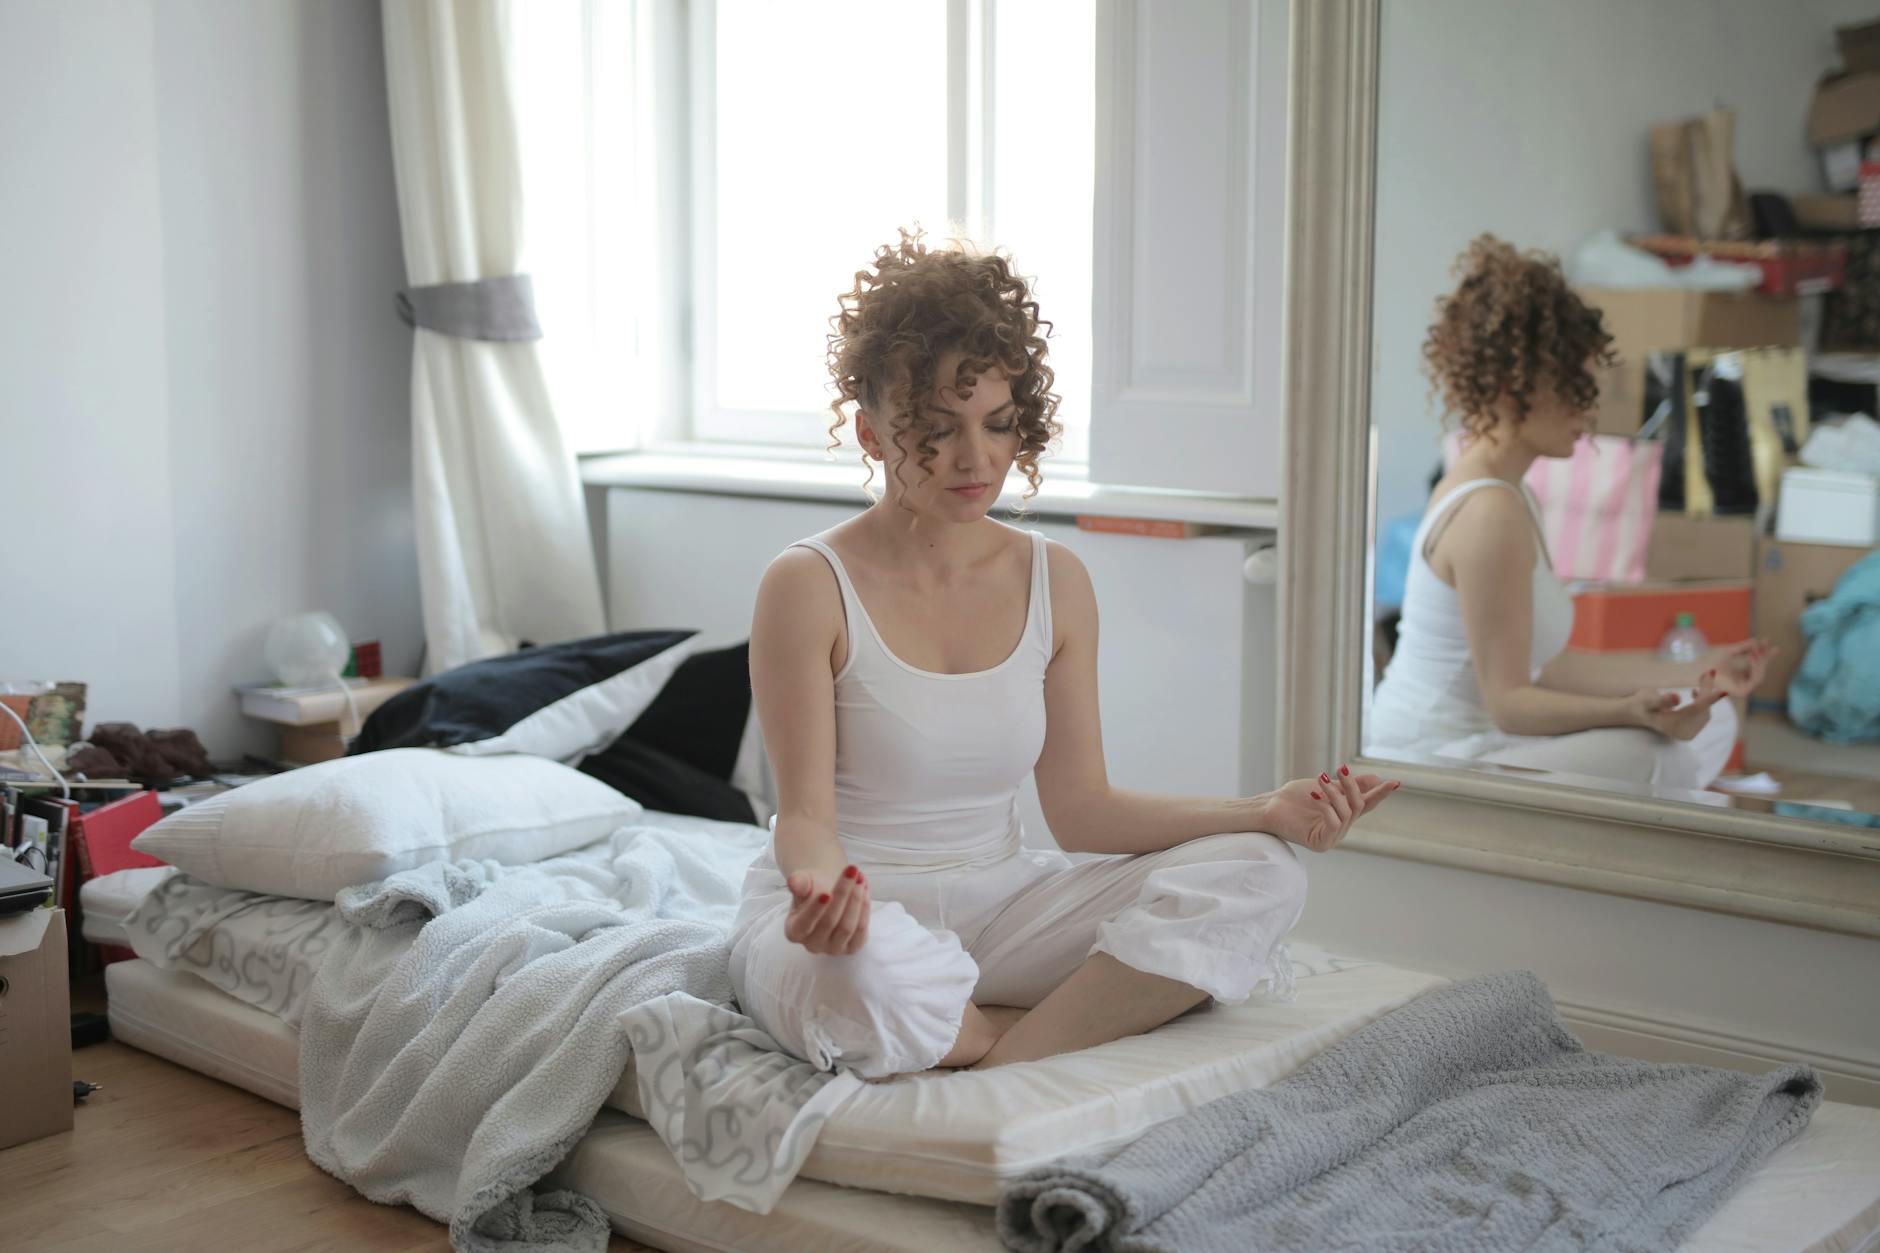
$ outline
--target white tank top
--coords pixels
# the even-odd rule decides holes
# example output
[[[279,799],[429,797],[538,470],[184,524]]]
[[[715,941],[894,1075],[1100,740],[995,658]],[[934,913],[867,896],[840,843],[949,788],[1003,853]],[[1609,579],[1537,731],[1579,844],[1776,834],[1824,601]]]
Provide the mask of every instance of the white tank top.
[[[841,590],[847,631],[847,656],[834,682],[836,713],[835,795],[837,830],[850,859],[862,865],[941,870],[998,859],[1018,852],[1022,834],[1017,793],[1042,752],[1045,735],[1044,676],[1052,655],[1053,632],[1044,536],[1033,532],[1028,612],[1023,633],[1009,656],[989,670],[945,675],[913,667],[894,655],[883,642],[838,557],[827,544],[811,538],[797,545],[818,551],[831,566]]]
[[[1497,478],[1465,482],[1428,510],[1415,535],[1405,587],[1397,647],[1375,692],[1367,744],[1433,751],[1446,742],[1492,730],[1495,725],[1482,700],[1456,589],[1442,581],[1428,563],[1425,551],[1430,531],[1468,495],[1490,485],[1517,492],[1533,515],[1538,556],[1531,579],[1532,614],[1530,681],[1564,650],[1573,630],[1573,599],[1553,572],[1541,535],[1538,510],[1526,491]]]

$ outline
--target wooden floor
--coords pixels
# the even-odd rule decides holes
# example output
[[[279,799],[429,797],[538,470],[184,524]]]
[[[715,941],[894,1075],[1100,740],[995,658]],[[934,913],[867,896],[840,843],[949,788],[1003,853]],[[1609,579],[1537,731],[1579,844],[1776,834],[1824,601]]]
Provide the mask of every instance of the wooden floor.
[[[298,1113],[112,1040],[74,1053],[74,1077],[105,1085],[76,1108],[74,1131],[0,1151],[0,1249],[8,1253],[191,1253],[218,1248],[260,1253],[336,1250],[437,1253],[450,1248],[444,1227],[408,1208],[374,1205],[314,1165],[304,1155]],[[94,989],[74,989],[74,1009],[103,1007]],[[615,1235],[608,1253],[647,1253],[646,1247]]]

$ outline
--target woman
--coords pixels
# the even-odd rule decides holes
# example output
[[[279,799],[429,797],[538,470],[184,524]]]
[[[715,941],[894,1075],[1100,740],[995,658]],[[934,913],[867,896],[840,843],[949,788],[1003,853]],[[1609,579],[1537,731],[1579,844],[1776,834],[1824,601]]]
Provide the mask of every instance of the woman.
[[[1371,739],[1380,753],[1409,750],[1681,790],[1703,789],[1721,772],[1737,736],[1737,715],[1725,697],[1745,694],[1760,681],[1773,650],[1759,639],[1712,649],[1693,663],[1569,651],[1574,603],[1551,569],[1534,502],[1521,483],[1537,457],[1571,457],[1576,441],[1589,431],[1597,387],[1592,368],[1613,359],[1602,318],[1569,288],[1556,260],[1482,235],[1459,260],[1460,286],[1442,301],[1424,347],[1425,369],[1462,427],[1463,451],[1436,486],[1412,547],[1396,650],[1374,696]]]
[[[1303,908],[1305,875],[1287,841],[1326,851],[1396,785],[1341,769],[1250,799],[1175,798],[1113,789],[1106,778],[1098,720],[1096,602],[1084,566],[1066,549],[986,516],[1015,462],[1036,491],[1039,457],[1058,430],[1038,306],[1004,257],[927,247],[904,233],[845,294],[830,337],[837,431],[853,403],[864,457],[885,469],[883,496],[860,515],[780,554],[763,577],[752,624],[751,681],[779,792],[772,851],[751,868],[732,942],[731,975],[741,1005],[787,1049],[820,1065],[876,1079],[939,1067],[989,1066],[1049,1056],[1149,1030],[1209,998],[1234,1002],[1287,975],[1281,942]],[[1075,865],[1060,852],[1022,848],[1017,796],[1031,772],[1048,823],[1065,849],[1112,855]]]

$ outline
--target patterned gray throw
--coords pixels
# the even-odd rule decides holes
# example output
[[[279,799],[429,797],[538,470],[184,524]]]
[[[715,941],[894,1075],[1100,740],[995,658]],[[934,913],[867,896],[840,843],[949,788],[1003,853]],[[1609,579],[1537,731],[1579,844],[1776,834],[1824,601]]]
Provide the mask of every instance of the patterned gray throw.
[[[1015,1180],[1000,1200],[997,1225],[1005,1246],[1020,1253],[1244,1253],[1248,1250],[1672,1250],[1772,1151],[1802,1131],[1822,1099],[1821,1081],[1810,1067],[1790,1064],[1761,1077],[1699,1066],[1647,1063],[1586,1051],[1560,1021],[1546,989],[1532,974],[1516,971],[1478,977],[1432,991],[1336,1043],[1273,1087],[1218,1099],[1156,1129],[1106,1160],[1068,1159]]]

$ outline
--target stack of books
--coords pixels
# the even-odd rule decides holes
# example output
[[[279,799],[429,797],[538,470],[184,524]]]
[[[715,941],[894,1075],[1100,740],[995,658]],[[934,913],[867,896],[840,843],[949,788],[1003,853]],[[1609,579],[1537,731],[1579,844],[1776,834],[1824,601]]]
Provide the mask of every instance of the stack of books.
[[[49,904],[66,909],[71,932],[68,954],[74,978],[96,969],[102,957],[94,947],[77,940],[81,921],[77,888],[89,878],[133,865],[158,865],[156,860],[129,848],[130,839],[163,816],[157,795],[130,781],[88,781],[73,787],[70,798],[62,796],[56,784],[0,783],[0,855],[46,875],[54,884]]]
[[[281,729],[281,759],[291,763],[310,764],[343,756],[350,738],[358,732],[345,696],[335,684],[308,687],[253,685],[236,688],[242,712],[250,717],[278,725]],[[415,682],[410,678],[382,677],[370,679],[346,679],[354,707],[361,722],[382,703]]]

